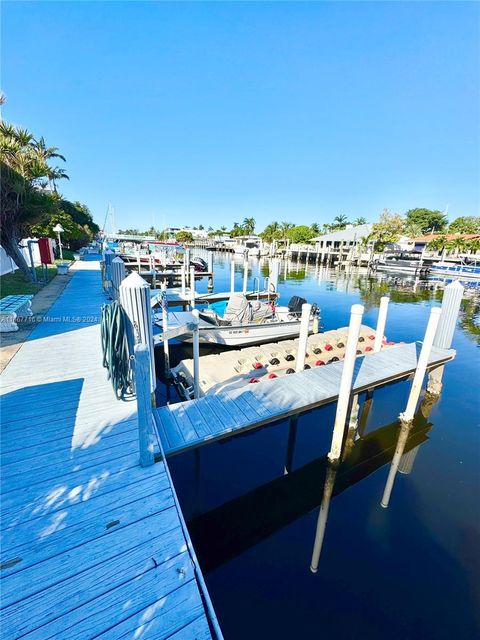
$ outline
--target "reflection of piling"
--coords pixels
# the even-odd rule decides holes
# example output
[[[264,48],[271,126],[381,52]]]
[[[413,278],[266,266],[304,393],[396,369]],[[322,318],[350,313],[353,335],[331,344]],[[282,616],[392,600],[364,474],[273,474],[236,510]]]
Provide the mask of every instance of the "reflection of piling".
[[[403,422],[401,427],[396,449],[391,465],[381,502],[381,506],[384,508],[388,507],[395,478],[408,436],[412,426],[412,422]]]
[[[404,475],[409,475],[412,470],[414,462],[420,447],[420,444],[418,446],[403,454],[399,462],[398,468],[398,472]]]
[[[293,464],[293,460],[295,448],[297,432],[298,415],[294,415],[290,418],[289,425],[289,431],[287,449],[287,453],[284,470],[284,475],[288,474],[292,470]]]
[[[318,570],[319,560],[323,544],[330,503],[334,487],[337,470],[337,464],[329,462],[327,466],[323,495],[318,517],[314,544],[310,568],[312,573],[317,573]]]

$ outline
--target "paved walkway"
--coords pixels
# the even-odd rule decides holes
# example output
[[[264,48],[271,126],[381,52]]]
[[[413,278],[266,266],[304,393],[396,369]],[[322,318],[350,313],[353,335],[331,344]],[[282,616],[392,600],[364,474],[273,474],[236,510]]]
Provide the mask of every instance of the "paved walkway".
[[[73,640],[135,638],[201,639],[214,637],[215,621],[166,466],[163,461],[145,469],[139,466],[135,402],[117,402],[101,364],[98,317],[103,300],[98,262],[78,262],[73,266],[74,275],[41,324],[37,325],[1,375],[2,550],[1,567],[2,640],[25,638],[33,640],[52,638]]]

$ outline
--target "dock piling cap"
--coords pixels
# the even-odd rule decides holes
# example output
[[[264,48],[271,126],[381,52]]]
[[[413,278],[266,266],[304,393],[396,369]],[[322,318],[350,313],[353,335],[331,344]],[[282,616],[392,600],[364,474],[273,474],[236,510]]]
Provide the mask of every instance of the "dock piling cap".
[[[132,271],[131,274],[126,277],[122,282],[120,286],[122,288],[146,288],[150,289],[150,286],[143,277],[140,276],[137,271]]]

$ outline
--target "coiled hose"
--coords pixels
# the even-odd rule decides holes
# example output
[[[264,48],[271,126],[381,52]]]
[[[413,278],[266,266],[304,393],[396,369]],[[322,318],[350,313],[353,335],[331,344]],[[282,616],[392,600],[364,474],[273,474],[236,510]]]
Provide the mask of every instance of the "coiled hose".
[[[133,375],[130,358],[131,351],[130,346],[131,341],[129,320],[124,310],[118,302],[114,301],[113,303],[103,305],[101,311],[101,336],[103,363],[108,372],[107,378],[111,381],[117,399],[123,399],[128,394],[133,394]]]

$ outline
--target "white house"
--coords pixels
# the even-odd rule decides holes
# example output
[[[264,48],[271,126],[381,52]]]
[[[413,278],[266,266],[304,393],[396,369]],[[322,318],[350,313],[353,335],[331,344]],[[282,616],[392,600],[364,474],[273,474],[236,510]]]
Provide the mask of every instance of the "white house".
[[[348,247],[357,246],[363,244],[372,231],[373,227],[373,224],[365,224],[356,226],[350,225],[344,229],[325,234],[312,239],[311,242],[315,242],[317,246],[320,250],[329,248],[338,249],[343,245],[343,247]]]

